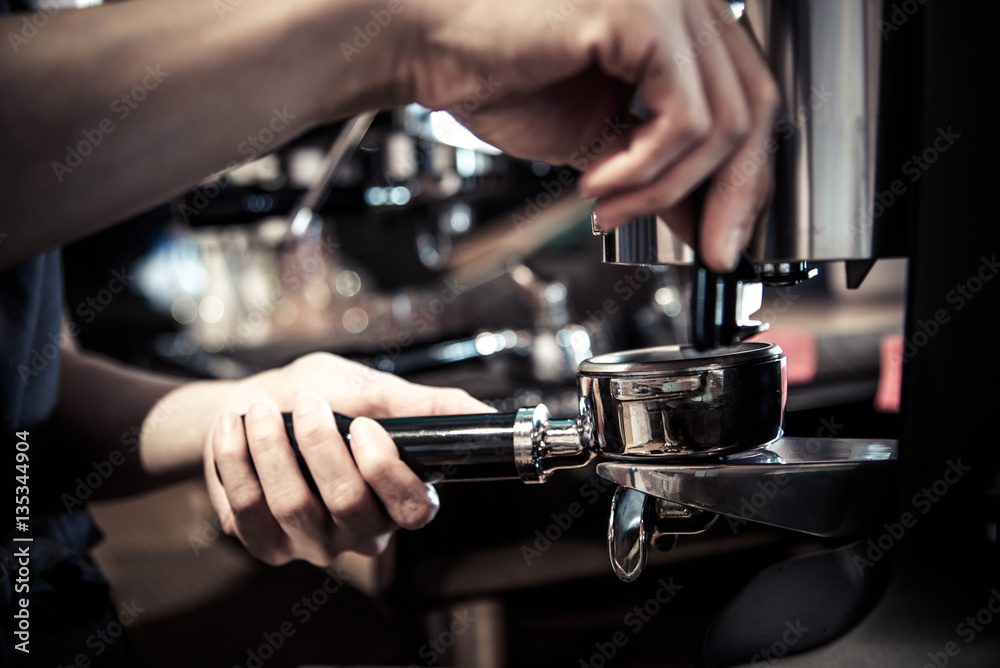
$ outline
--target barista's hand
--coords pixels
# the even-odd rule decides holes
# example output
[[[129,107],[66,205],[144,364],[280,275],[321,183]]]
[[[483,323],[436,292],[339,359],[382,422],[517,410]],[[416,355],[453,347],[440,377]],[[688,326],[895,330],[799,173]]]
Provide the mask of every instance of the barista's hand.
[[[403,463],[387,433],[373,420],[357,419],[351,425],[351,451],[335,427],[331,406],[344,415],[381,417],[489,412],[493,410],[460,390],[435,388],[412,384],[401,379],[331,355],[315,353],[302,358],[283,368],[258,374],[241,383],[214,424],[204,450],[205,476],[211,500],[226,533],[237,536],[254,556],[274,566],[299,558],[325,566],[341,551],[352,550],[366,554],[381,553],[396,528],[418,529],[432,520],[438,508],[438,495]],[[322,496],[322,501],[311,493],[297,465],[279,413],[292,410],[297,441]],[[246,434],[238,416],[246,413]],[[222,478],[221,484],[215,472],[216,463]]]
[[[635,216],[658,210],[678,232],[690,238],[690,207],[679,207],[696,186],[708,180],[711,185],[704,209],[702,247],[706,263],[720,271],[733,267],[770,192],[771,172],[765,147],[778,112],[777,88],[751,37],[720,0],[510,0],[502,5],[484,0],[442,0],[421,5],[423,39],[413,60],[413,97],[426,106],[448,110],[480,137],[512,154],[557,164],[568,163],[586,172],[579,185],[584,195],[597,198],[598,224],[609,230]],[[650,117],[643,123],[624,113],[637,89]],[[753,170],[748,176],[739,170],[745,161]]]

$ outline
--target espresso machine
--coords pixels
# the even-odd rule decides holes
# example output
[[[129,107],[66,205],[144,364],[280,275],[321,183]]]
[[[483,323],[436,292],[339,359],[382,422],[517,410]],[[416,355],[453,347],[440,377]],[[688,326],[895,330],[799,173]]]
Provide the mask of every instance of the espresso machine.
[[[775,190],[768,216],[733,274],[716,275],[659,219],[652,214],[600,235],[604,263],[691,266],[690,343],[595,356],[579,364],[579,410],[574,418],[553,420],[543,404],[510,413],[382,421],[408,463],[430,481],[517,479],[536,484],[560,469],[579,468],[596,458],[598,475],[616,484],[608,526],[608,548],[614,573],[626,583],[638,579],[651,549],[670,549],[681,535],[704,532],[720,517],[839,539],[837,547],[786,562],[761,573],[718,614],[704,641],[703,665],[729,666],[780,658],[789,665],[844,665],[844,656],[861,665],[890,665],[939,656],[954,657],[947,633],[923,651],[920,635],[930,622],[989,598],[986,582],[997,573],[981,563],[983,554],[996,554],[996,510],[989,489],[997,467],[968,440],[931,443],[928,419],[938,411],[918,409],[921,378],[943,379],[937,346],[969,330],[959,326],[925,346],[925,354],[905,369],[902,439],[811,437],[783,433],[786,392],[785,357],[778,345],[744,340],[768,329],[751,317],[761,306],[762,286],[787,286],[809,280],[828,262],[845,262],[848,287],[858,287],[879,257],[911,258],[908,332],[947,291],[928,294],[929,282],[918,273],[941,263],[932,247],[946,247],[922,206],[950,191],[943,168],[903,196],[886,199],[908,152],[924,144],[927,125],[942,102],[927,102],[926,90],[945,81],[924,58],[932,52],[942,58],[948,40],[934,36],[933,11],[922,7],[911,12],[873,0],[840,2],[774,0],[745,3],[743,18],[761,46],[782,90],[783,112],[776,127]],[[968,475],[972,481],[922,517],[913,512],[921,485]],[[979,585],[936,591],[914,606],[921,579],[950,567],[945,580]],[[988,665],[998,648],[983,626],[977,646],[960,649],[971,665]],[[935,277],[952,276],[969,249],[952,238],[950,247],[964,249]],[[805,629],[791,641],[777,642],[790,629]],[[974,459],[982,464],[971,472],[962,466]],[[893,647],[889,654],[876,651],[881,642]],[[944,25],[956,16],[941,10]],[[920,66],[907,67],[920,52]]]
[[[861,0],[838,2],[747,2],[744,16],[767,58],[783,96],[783,114],[776,127],[775,190],[768,217],[733,275],[715,276],[654,216],[643,218],[602,236],[604,262],[692,264],[691,341],[695,348],[722,352],[767,326],[748,317],[759,305],[759,285],[788,285],[809,279],[825,262],[844,261],[849,288],[859,287],[878,257],[909,257],[909,270],[900,441],[781,437],[766,446],[703,463],[610,460],[598,464],[598,474],[619,484],[609,530],[612,556],[629,554],[627,565],[641,568],[644,544],[667,532],[679,514],[681,527],[700,513],[718,514],[814,534],[846,537],[839,547],[777,564],[761,573],[719,613],[703,641],[702,664],[710,666],[783,664],[794,666],[892,665],[996,665],[1000,657],[997,629],[981,623],[996,595],[997,458],[988,445],[984,418],[965,409],[995,405],[996,392],[985,388],[965,405],[950,391],[996,370],[996,354],[979,355],[996,297],[983,299],[969,319],[949,320],[972,302],[959,304],[956,295],[988,274],[997,235],[961,216],[994,215],[976,199],[976,186],[989,188],[980,171],[994,172],[988,147],[966,145],[946,167],[925,166],[901,179],[951,123],[983,128],[988,122],[954,91],[975,78],[976,50],[967,46],[962,10]],[[955,326],[927,335],[926,319],[935,313]],[[941,494],[924,495],[936,483]]]

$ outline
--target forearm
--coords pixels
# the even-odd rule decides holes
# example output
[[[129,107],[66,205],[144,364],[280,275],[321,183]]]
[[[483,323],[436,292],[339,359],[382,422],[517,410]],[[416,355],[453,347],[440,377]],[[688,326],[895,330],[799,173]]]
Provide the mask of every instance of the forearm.
[[[120,495],[148,491],[160,485],[199,474],[205,435],[229,382],[191,382],[141,371],[98,356],[70,350],[66,350],[61,361],[60,388],[55,424],[68,451],[67,459],[73,462],[70,478],[89,475],[95,462],[114,472],[95,492],[95,497]]]
[[[406,41],[403,10],[380,29],[377,47],[345,55],[340,44],[353,44],[355,27],[372,21],[371,9],[385,10],[386,3],[373,0],[326,2],[319,0],[243,0],[240,4],[195,0],[149,0],[55,13],[30,41],[0,52],[0,125],[5,131],[5,149],[0,155],[0,175],[5,203],[3,231],[8,233],[0,253],[0,267],[10,266],[48,248],[86,235],[189,188],[234,161],[242,162],[271,150],[314,125],[364,110],[400,103],[401,56]],[[19,33],[22,24],[19,17],[2,17],[0,34]]]

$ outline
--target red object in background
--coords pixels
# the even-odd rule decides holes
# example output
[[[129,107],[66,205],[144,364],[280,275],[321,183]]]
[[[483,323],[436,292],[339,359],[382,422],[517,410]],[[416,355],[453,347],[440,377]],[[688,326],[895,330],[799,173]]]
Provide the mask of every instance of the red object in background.
[[[817,359],[816,336],[812,332],[781,329],[772,329],[750,339],[770,342],[776,344],[782,348],[786,356],[787,372],[787,380],[789,385],[808,383],[815,379],[817,368]]]
[[[880,344],[880,376],[874,404],[875,409],[881,412],[892,413],[899,413],[901,401],[902,371],[903,351],[904,343],[902,334],[883,335]]]

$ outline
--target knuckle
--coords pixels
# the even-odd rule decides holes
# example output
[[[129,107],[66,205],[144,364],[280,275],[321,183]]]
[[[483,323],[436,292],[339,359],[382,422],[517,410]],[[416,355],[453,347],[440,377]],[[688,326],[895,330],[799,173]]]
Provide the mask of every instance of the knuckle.
[[[280,525],[301,529],[309,528],[315,523],[317,516],[315,505],[312,499],[305,495],[297,495],[275,503],[270,510]]]
[[[443,398],[447,399],[451,403],[465,402],[473,398],[466,390],[458,388],[448,388],[443,391]]]
[[[721,116],[719,122],[716,127],[716,132],[720,137],[724,141],[728,144],[734,144],[739,142],[749,134],[752,126],[750,117],[746,109],[734,109]]]
[[[248,551],[258,560],[270,566],[275,567],[283,566],[291,561],[292,557],[287,554],[266,549],[252,548],[248,546]]]
[[[246,444],[238,439],[213,439],[212,448],[212,452],[215,459],[218,463],[232,464],[246,460]]]
[[[701,141],[708,137],[713,128],[713,120],[711,114],[706,110],[700,110],[695,112],[691,112],[681,115],[677,118],[677,123],[679,138],[683,141],[692,143]]]
[[[757,97],[757,105],[763,115],[768,118],[776,118],[780,109],[781,103],[780,93],[777,84],[769,75],[759,86]]]
[[[332,565],[336,555],[329,551],[325,550],[314,552],[312,552],[307,555],[303,556],[303,559],[311,564],[320,568],[326,568]]]
[[[234,521],[237,521],[245,517],[254,515],[258,513],[266,507],[266,503],[263,497],[262,493],[257,493],[246,491],[236,493],[232,494],[230,500]]]
[[[392,536],[392,532],[385,532],[387,533],[360,539],[351,547],[352,551],[368,556],[378,556],[385,552],[388,546]]]
[[[328,506],[331,514],[337,518],[346,519],[359,519],[366,509],[367,487],[363,482],[341,482],[330,487],[324,497],[329,499]]]
[[[289,367],[296,370],[303,370],[308,371],[320,366],[328,364],[333,356],[328,353],[322,352],[312,352],[298,358],[289,364]]]
[[[237,535],[235,519],[232,512],[227,512],[219,516],[219,524],[223,532],[228,535],[233,536]]]
[[[445,388],[438,391],[434,399],[434,411],[439,414],[456,411],[462,406],[466,406],[474,399],[467,391],[457,388]]]
[[[296,440],[302,445],[312,445],[321,443],[328,437],[331,430],[330,426],[322,421],[313,417],[300,419],[294,424]]]
[[[676,187],[669,186],[661,189],[655,193],[651,193],[644,198],[643,207],[645,209],[654,210],[662,208],[669,208],[676,204],[679,199]]]
[[[380,456],[367,464],[363,473],[365,479],[370,485],[376,489],[380,489],[394,485],[398,482],[395,473],[398,460],[384,456]]]

